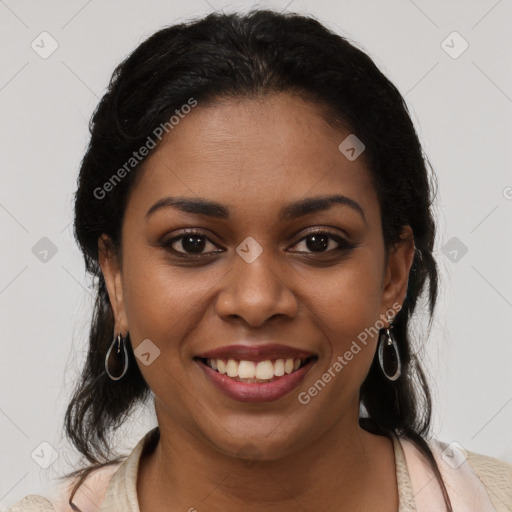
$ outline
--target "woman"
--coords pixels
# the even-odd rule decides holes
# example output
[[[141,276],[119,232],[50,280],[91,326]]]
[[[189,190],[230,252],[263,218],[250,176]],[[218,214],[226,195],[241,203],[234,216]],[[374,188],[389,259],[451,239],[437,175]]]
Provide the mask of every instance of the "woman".
[[[424,291],[431,318],[437,297],[437,272],[433,252],[435,229],[431,208],[434,194],[422,150],[403,99],[368,56],[309,17],[258,10],[245,15],[217,14],[161,30],[140,45],[116,70],[91,122],[91,141],[81,166],[75,209],[75,233],[89,272],[96,277],[97,293],[86,366],[66,414],[66,434],[91,465],[75,473],[58,500],[29,495],[15,506],[16,510],[231,511],[361,510],[368,511],[504,511],[512,508],[512,465],[430,438],[431,401],[428,386],[407,327]],[[158,425],[139,442],[127,459],[108,460],[114,431],[129,418],[134,405],[153,396]]]

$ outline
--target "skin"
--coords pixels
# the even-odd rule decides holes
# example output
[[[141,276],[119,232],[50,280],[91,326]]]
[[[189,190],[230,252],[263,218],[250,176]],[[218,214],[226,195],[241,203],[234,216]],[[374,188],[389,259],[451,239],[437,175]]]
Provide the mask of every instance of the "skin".
[[[339,510],[366,510],[397,511],[398,499],[392,440],[365,431],[359,425],[359,389],[368,372],[376,350],[377,337],[369,338],[366,346],[306,405],[300,403],[297,394],[310,388],[365,329],[373,325],[395,304],[402,304],[415,251],[411,228],[405,226],[401,242],[389,250],[384,247],[378,201],[363,156],[350,162],[337,147],[351,132],[333,128],[322,119],[317,106],[290,94],[276,93],[255,99],[227,100],[195,107],[148,158],[128,200],[122,231],[122,260],[110,249],[106,236],[99,239],[100,260],[114,312],[117,330],[129,334],[134,348],[149,338],[162,352],[149,366],[136,362],[153,393],[161,438],[155,450],[141,457],[137,487],[140,510],[254,511]],[[211,385],[192,357],[209,350],[243,340],[260,344],[275,342],[314,352],[319,357],[298,389],[274,402],[254,404],[231,400]],[[278,220],[279,208],[296,200],[337,193],[351,198],[362,207],[365,219],[349,206],[336,204],[325,210],[290,220]],[[184,212],[172,207],[162,208],[147,219],[144,215],[156,201],[168,196],[200,197],[218,202],[230,209],[230,218],[221,219]],[[223,250],[188,264],[157,243],[181,235],[182,228],[197,228],[206,238],[203,253]],[[338,243],[331,238],[326,252],[307,245],[310,228],[321,228],[356,245],[351,249],[336,251]],[[247,263],[235,250],[248,235],[254,238],[264,250],[253,263]],[[256,455],[252,462],[240,456],[249,442]],[[186,254],[191,248],[178,239],[171,247]]]

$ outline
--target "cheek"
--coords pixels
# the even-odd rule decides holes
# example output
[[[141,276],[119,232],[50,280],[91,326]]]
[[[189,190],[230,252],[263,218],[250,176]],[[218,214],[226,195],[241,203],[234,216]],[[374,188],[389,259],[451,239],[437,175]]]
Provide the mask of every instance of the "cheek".
[[[300,403],[312,408],[310,413],[328,418],[337,417],[357,395],[358,391],[367,375],[374,357],[380,324],[376,326],[380,313],[380,269],[373,261],[374,268],[369,267],[369,262],[362,257],[352,264],[333,274],[332,279],[323,281],[315,289],[314,297],[310,295],[312,308],[311,316],[326,341],[324,345],[325,352],[317,373],[302,389],[299,398]]]
[[[126,260],[124,288],[126,312],[133,349],[136,355],[148,346],[158,354],[148,365],[137,357],[137,364],[145,380],[154,394],[170,411],[186,411],[191,391],[182,384],[190,378],[189,373],[194,364],[192,360],[186,356],[189,339],[195,337],[204,316],[204,301],[208,291],[214,283],[210,275],[189,269],[177,269],[159,259],[145,257],[134,255],[130,260]],[[150,344],[145,340],[150,340],[156,349]]]
[[[161,257],[148,256],[133,254],[126,262],[123,287],[126,311],[133,348],[146,339],[150,339],[161,350],[161,356],[169,367],[177,367],[183,346],[199,325],[204,314],[205,304],[205,296],[214,283],[217,272],[201,272],[197,269],[173,267]]]
[[[382,268],[370,251],[359,251],[354,257],[328,274],[328,278],[317,281],[317,285],[310,290],[309,299],[313,313],[313,319],[316,319],[329,341],[334,355],[347,350],[353,340],[364,339],[364,335],[379,319],[381,313],[380,309],[382,286]]]

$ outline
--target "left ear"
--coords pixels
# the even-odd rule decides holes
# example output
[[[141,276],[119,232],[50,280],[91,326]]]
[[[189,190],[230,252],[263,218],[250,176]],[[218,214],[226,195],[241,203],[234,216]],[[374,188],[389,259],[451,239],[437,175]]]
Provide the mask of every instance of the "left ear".
[[[414,237],[411,227],[407,225],[403,227],[399,241],[389,250],[388,257],[388,263],[384,273],[381,309],[382,312],[390,309],[396,303],[402,306],[407,290],[410,269],[412,265],[415,253]]]

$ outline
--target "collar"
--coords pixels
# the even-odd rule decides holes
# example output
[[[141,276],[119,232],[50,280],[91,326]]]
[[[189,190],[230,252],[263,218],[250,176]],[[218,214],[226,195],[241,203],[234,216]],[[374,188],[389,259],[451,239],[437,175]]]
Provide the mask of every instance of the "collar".
[[[156,426],[140,440],[126,459],[115,468],[110,468],[110,478],[98,477],[99,485],[89,485],[88,489],[94,489],[94,494],[80,493],[74,502],[82,512],[140,512],[137,496],[137,477],[140,458],[145,450],[151,450],[159,440],[159,430]],[[396,477],[398,486],[400,512],[445,512],[446,509],[440,487],[428,462],[412,441],[394,434],[392,438],[395,458]],[[463,454],[457,447],[432,439],[428,444],[440,469],[455,510],[462,512],[471,512],[475,510],[482,512],[496,512],[484,485]]]
[[[146,434],[137,444],[127,458],[119,466],[110,481],[101,505],[102,512],[117,512],[122,509],[125,512],[140,512],[137,496],[137,479],[139,463],[142,453],[146,450],[150,450],[155,446],[159,439],[159,428],[155,427]]]
[[[156,427],[142,438],[127,458],[119,466],[110,481],[100,508],[102,512],[116,512],[120,510],[127,512],[140,512],[137,496],[137,478],[139,463],[142,453],[158,442],[160,430]],[[417,512],[410,480],[406,465],[404,451],[400,439],[394,434],[392,438],[395,458],[396,476],[398,484],[399,500],[399,511],[404,512]]]

